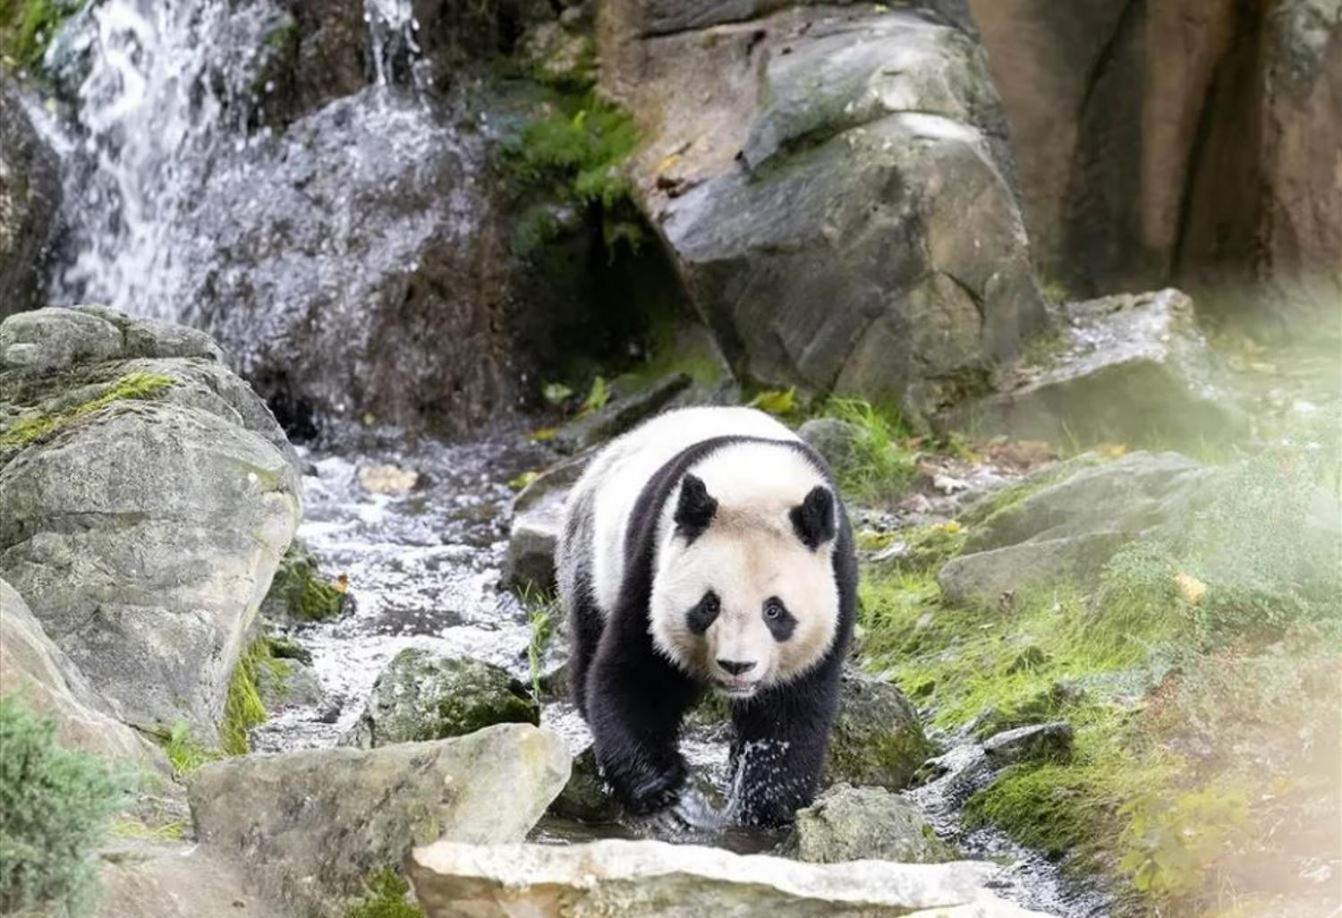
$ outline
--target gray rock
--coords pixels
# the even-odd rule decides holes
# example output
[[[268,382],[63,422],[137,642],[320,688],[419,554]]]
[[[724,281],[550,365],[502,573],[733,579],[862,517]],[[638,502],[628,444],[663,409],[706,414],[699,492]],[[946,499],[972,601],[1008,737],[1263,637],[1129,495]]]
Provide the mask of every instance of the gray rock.
[[[160,730],[180,719],[208,735],[221,717],[227,685],[248,628],[300,516],[299,481],[287,443],[264,405],[216,361],[218,350],[194,333],[128,320],[105,311],[47,309],[15,315],[0,326],[0,546],[0,573],[26,598],[45,632],[105,699],[116,718],[137,727]]]
[[[0,579],[0,695],[19,695],[36,712],[54,719],[57,726],[56,737],[62,745],[92,753],[108,761],[131,768],[167,772],[167,763],[163,753],[134,730],[114,718],[107,706],[65,654],[47,637],[23,600],[8,583]]]
[[[652,129],[632,168],[642,206],[664,238],[689,295],[739,377],[774,386],[796,385],[811,393],[839,392],[899,406],[914,420],[985,388],[991,369],[1046,323],[1011,182],[1003,116],[972,28],[937,15],[946,4],[820,6],[776,3],[693,4],[698,10],[623,0],[601,5],[602,85]]]
[[[339,915],[335,902],[339,897],[359,894],[363,878],[373,871],[398,867],[411,847],[444,838],[474,845],[521,841],[563,786],[569,776],[569,756],[559,736],[528,725],[506,723],[451,740],[396,745],[368,751],[338,748],[229,759],[204,766],[189,782],[191,808],[200,844],[212,855],[246,866],[248,891],[285,905],[287,914]]]
[[[259,668],[256,678],[257,691],[267,712],[273,714],[290,707],[318,707],[325,701],[325,693],[318,677],[311,667],[293,659],[272,658]]]
[[[1005,434],[1013,438],[1088,445],[1103,441],[1142,444],[1218,442],[1242,433],[1248,422],[1228,387],[1221,363],[1196,325],[1192,301],[1175,289],[1139,295],[1120,295],[1069,305],[1059,353],[1018,380],[1015,388],[991,396],[958,412],[950,423],[986,434]]]
[[[491,725],[505,723],[539,723],[539,707],[526,688],[501,667],[468,658],[447,657],[419,648],[408,648],[400,652],[379,675],[362,715],[340,743],[365,748],[465,735]]]
[[[944,596],[952,602],[997,605],[1067,579],[1081,582],[1094,577],[1119,548],[1137,537],[1178,537],[1196,513],[1212,496],[1214,472],[1175,453],[1132,453],[1108,464],[1086,467],[997,509],[972,528],[962,553],[944,565],[938,577]]]
[[[46,261],[61,196],[59,161],[37,134],[17,98],[11,91],[7,75],[0,75],[0,318],[42,305]]]
[[[995,767],[1026,762],[1051,761],[1064,760],[1071,755],[1074,731],[1068,723],[1060,721],[1043,724],[1031,725],[1005,731],[992,736],[983,743],[983,750]]]
[[[798,811],[792,835],[787,843],[789,852],[804,861],[823,863],[876,859],[907,863],[936,863],[955,860],[955,852],[936,837],[930,825],[915,805],[882,788],[860,787],[839,784],[823,793],[811,806]]]
[[[674,373],[660,378],[646,387],[621,391],[617,389],[609,402],[603,407],[573,421],[558,430],[552,442],[556,449],[566,453],[575,453],[597,446],[626,432],[657,413],[666,406],[679,394],[690,387],[693,378],[683,373]]]
[[[657,916],[688,918],[710,914],[717,916],[832,916],[939,915],[955,918],[974,916],[1023,916],[1033,914],[998,899],[984,885],[997,868],[990,864],[969,861],[935,865],[899,865],[877,860],[828,865],[807,864],[765,855],[741,856],[721,849],[653,841],[605,840],[570,846],[520,845],[470,846],[447,842],[415,849],[406,865],[418,900],[430,918],[467,914],[484,918],[521,914]]]
[[[573,758],[572,768],[569,779],[549,808],[549,815],[586,822],[607,822],[616,818],[620,812],[619,806],[608,792],[600,775],[593,747],[589,745]]]
[[[99,866],[96,904],[91,914],[97,918],[123,918],[130,915],[177,918],[278,918],[292,913],[248,891],[249,867],[211,854],[191,842],[121,842],[112,850],[102,852]]]
[[[856,425],[834,418],[822,418],[807,420],[797,431],[798,436],[819,453],[833,470],[842,469],[852,456],[853,444],[860,432]]]
[[[825,781],[830,784],[845,782],[856,785],[874,785],[897,791],[908,785],[915,773],[935,750],[926,738],[916,711],[897,687],[850,670],[843,674],[839,712],[831,737],[825,768]]]
[[[509,540],[502,571],[503,582],[508,588],[523,592],[553,590],[555,582],[554,552],[562,522],[565,502],[570,489],[579,480],[593,452],[585,451],[563,460],[542,472],[521,491],[513,501]]]

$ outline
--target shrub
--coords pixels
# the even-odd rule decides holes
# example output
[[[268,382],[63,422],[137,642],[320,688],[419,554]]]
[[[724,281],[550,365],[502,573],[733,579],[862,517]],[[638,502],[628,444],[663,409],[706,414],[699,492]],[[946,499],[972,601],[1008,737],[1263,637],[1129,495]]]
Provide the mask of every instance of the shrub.
[[[54,906],[68,910],[77,908],[92,873],[88,857],[117,801],[119,788],[104,765],[89,755],[65,749],[55,743],[55,723],[48,718],[39,717],[13,697],[0,698],[0,911],[6,914],[39,906]]]

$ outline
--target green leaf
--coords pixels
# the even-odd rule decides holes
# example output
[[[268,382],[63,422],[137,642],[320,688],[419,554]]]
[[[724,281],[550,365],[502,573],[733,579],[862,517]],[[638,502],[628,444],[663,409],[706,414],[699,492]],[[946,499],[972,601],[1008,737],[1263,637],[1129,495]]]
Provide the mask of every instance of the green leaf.
[[[748,405],[774,415],[785,415],[791,413],[795,408],[795,387],[790,387],[786,390],[771,390],[759,393]]]

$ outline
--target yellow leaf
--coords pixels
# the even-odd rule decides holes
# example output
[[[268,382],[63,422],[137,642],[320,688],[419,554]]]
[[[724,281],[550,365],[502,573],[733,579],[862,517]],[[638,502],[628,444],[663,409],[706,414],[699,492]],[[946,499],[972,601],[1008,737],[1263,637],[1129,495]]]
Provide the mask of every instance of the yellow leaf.
[[[795,409],[795,387],[791,387],[786,390],[771,390],[760,393],[750,402],[748,406],[776,415],[787,414]]]
[[[1191,604],[1197,605],[1203,598],[1207,590],[1206,584],[1189,574],[1181,572],[1175,576],[1176,585],[1182,597]]]
[[[534,441],[539,442],[547,442],[553,439],[557,433],[557,428],[553,427],[546,427],[534,431],[530,434],[530,438]]]
[[[655,174],[659,175],[664,173],[675,166],[681,159],[680,153],[673,153],[666,156],[659,161],[655,168]]]
[[[508,486],[515,491],[519,491],[523,490],[536,480],[539,474],[536,470],[530,470],[517,475],[508,482]]]
[[[1128,453],[1129,449],[1128,445],[1123,443],[1104,442],[1099,444],[1095,447],[1095,451],[1104,458],[1109,459],[1115,459],[1120,458]]]

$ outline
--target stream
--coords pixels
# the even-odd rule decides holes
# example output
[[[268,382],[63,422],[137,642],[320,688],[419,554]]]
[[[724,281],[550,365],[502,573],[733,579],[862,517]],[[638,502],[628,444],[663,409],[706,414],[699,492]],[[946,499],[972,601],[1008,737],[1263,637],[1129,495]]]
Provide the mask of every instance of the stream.
[[[554,461],[552,453],[515,430],[465,444],[426,441],[405,450],[345,453],[299,450],[305,466],[305,515],[299,534],[329,575],[346,574],[355,607],[333,621],[287,627],[284,631],[308,649],[325,697],[316,705],[286,708],[252,733],[253,748],[270,752],[334,745],[356,722],[380,670],[403,648],[421,647],[449,655],[468,655],[503,666],[524,682],[530,680],[528,611],[517,597],[499,587],[513,493],[505,482],[519,473]],[[768,852],[783,842],[783,834],[734,826],[726,814],[730,780],[727,758],[728,726],[687,725],[681,746],[693,770],[692,785],[676,808],[652,816],[589,824],[547,816],[532,834],[535,842],[564,844],[606,837],[647,838],[721,846],[740,853]],[[939,834],[970,856],[1004,864],[994,884],[1002,895],[1028,907],[1067,918],[1095,918],[1109,912],[1106,897],[1066,883],[1054,864],[988,828],[963,833],[958,818],[967,792],[954,780],[955,762],[968,764],[983,753],[974,743],[946,738],[952,774],[905,793],[928,817]],[[591,741],[585,726],[569,702],[550,700],[542,706],[542,724],[560,734],[575,755]],[[360,483],[360,470],[383,466],[414,472],[419,481],[403,494],[372,493]]]

